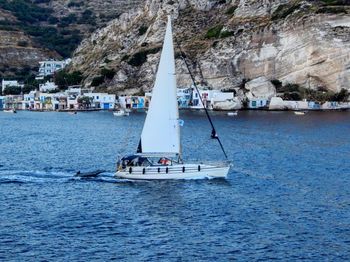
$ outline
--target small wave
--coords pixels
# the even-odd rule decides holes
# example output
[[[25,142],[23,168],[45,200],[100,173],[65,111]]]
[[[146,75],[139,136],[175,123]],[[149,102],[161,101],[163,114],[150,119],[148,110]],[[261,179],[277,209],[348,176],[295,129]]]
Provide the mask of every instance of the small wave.
[[[262,174],[255,172],[251,170],[244,169],[233,166],[232,168],[231,166],[231,172],[234,172],[238,174],[242,174],[242,175],[256,178],[265,179],[273,179],[275,178],[274,175],[270,174]]]
[[[23,181],[13,180],[3,179],[5,180],[0,179],[0,184],[25,184],[25,182]]]
[[[191,178],[178,179],[181,180],[211,180],[216,179],[215,177],[207,176],[203,175],[205,176],[199,176]]]

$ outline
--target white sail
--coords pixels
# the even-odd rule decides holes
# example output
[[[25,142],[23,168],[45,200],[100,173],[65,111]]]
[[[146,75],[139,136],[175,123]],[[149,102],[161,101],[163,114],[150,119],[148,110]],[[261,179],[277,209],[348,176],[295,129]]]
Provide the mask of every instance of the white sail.
[[[180,137],[178,105],[177,100],[174,50],[172,34],[171,19],[169,16],[162,52],[154,87],[153,86],[152,98],[141,136],[141,153],[161,153],[180,154]]]

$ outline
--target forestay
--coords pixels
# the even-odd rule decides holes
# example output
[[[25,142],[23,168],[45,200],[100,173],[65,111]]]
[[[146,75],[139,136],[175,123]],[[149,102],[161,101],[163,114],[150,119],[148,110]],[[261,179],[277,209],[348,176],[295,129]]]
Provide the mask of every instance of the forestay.
[[[173,40],[172,36],[171,19],[169,16],[162,52],[154,87],[153,86],[152,98],[141,136],[141,147],[139,151],[143,153],[163,153],[180,154],[180,141],[179,116],[177,99],[176,86],[175,64]]]

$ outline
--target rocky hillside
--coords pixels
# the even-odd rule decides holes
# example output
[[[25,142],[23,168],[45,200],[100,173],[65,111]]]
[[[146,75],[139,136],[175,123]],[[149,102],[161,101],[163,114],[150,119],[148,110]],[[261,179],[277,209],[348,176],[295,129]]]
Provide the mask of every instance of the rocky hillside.
[[[239,93],[248,92],[241,84],[253,79],[254,85],[266,89],[265,94],[272,92],[270,81],[297,84],[306,88],[338,91],[343,88],[350,89],[350,30],[349,1],[340,1],[266,0],[262,1],[252,0],[179,0],[175,1],[147,0],[145,4],[138,9],[123,14],[103,28],[97,31],[89,38],[84,40],[75,53],[71,70],[78,70],[85,73],[85,85],[91,85],[103,90],[107,89],[117,93],[134,93],[151,90],[165,30],[166,14],[172,14],[175,38],[182,46],[198,82],[215,89],[236,89]],[[191,81],[177,48],[178,85],[189,86]]]
[[[104,1],[100,0],[91,1],[69,0],[35,0],[31,1],[19,0],[0,0],[0,77],[13,76],[17,77],[26,73],[38,65],[39,60],[51,58],[63,58],[70,57],[72,53],[79,44],[83,38],[88,36],[97,28],[105,26],[107,22],[117,18],[120,14],[137,6],[142,0],[131,0],[127,1],[119,0]]]

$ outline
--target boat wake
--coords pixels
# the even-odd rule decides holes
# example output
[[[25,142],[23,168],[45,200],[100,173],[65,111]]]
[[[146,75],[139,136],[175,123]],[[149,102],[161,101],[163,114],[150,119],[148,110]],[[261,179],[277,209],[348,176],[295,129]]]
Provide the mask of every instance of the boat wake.
[[[64,183],[81,181],[86,182],[86,181],[97,182],[111,182],[115,183],[119,181],[113,177],[115,173],[111,172],[104,172],[95,177],[82,177],[76,176],[76,172],[71,170],[24,170],[0,170],[0,184],[15,184],[38,183]]]
[[[72,175],[67,172],[63,171],[50,171],[52,172],[33,170],[0,170],[0,184],[9,183],[42,183],[56,181],[64,182],[65,181]]]

